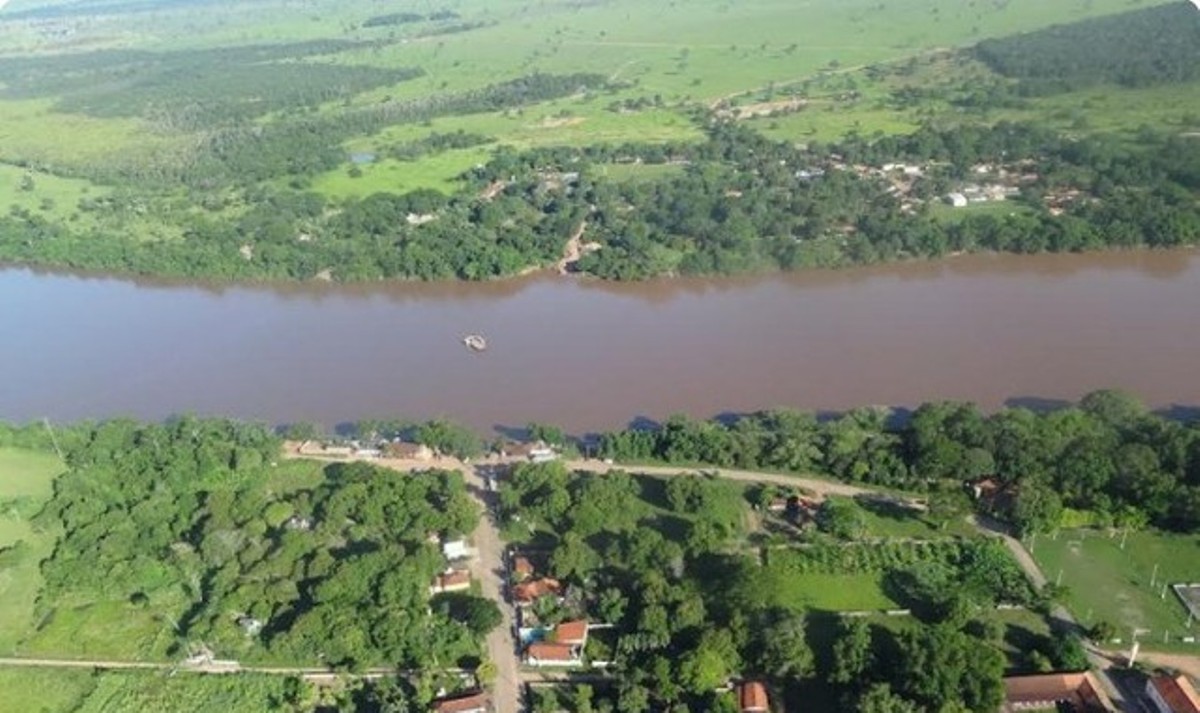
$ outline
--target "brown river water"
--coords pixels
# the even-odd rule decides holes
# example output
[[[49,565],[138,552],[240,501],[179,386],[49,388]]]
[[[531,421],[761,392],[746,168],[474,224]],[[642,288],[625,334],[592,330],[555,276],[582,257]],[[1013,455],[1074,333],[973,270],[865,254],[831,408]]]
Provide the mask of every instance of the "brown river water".
[[[552,276],[489,284],[243,287],[171,285],[8,269],[0,271],[0,420],[70,419],[124,415],[155,419],[182,412],[228,415],[279,423],[308,420],[332,424],[364,417],[451,417],[486,431],[533,420],[558,424],[578,433],[681,412],[702,416],[780,406],[832,411],[867,404],[907,406],[934,399],[968,399],[988,408],[1074,399],[1095,388],[1116,387],[1134,392],[1156,408],[1200,406],[1200,251],[1043,256],[966,256],[943,261],[747,279],[668,280],[623,286]],[[485,334],[489,350],[474,354],[461,345],[463,334]]]

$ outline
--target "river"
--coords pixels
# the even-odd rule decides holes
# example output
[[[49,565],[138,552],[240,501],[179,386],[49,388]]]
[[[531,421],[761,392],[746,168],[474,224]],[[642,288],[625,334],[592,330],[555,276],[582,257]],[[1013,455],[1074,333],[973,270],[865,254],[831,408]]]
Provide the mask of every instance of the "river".
[[[0,280],[0,420],[71,419],[124,415],[155,419],[182,412],[228,415],[280,423],[303,420],[334,424],[363,417],[451,417],[484,430],[536,421],[557,423],[578,433],[681,412],[702,416],[780,406],[832,411],[865,404],[909,406],[931,399],[966,399],[992,409],[1006,403],[1043,404],[1108,386],[1127,389],[1159,408],[1200,403],[1200,252],[1176,251],[1044,256],[970,256],[941,261],[746,279],[669,280],[620,286],[552,276],[489,284],[242,287],[175,285],[4,269]],[[474,331],[487,335],[490,349],[478,355],[462,347],[461,337]]]

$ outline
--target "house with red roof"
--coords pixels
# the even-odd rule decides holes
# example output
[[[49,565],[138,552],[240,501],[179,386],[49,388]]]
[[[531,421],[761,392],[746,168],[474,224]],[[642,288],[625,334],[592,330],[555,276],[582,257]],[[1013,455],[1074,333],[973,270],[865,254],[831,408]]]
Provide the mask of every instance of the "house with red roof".
[[[746,681],[738,686],[738,705],[741,713],[768,713],[770,709],[770,702],[766,687],[761,681]]]
[[[1147,695],[1159,713],[1200,713],[1200,697],[1188,676],[1182,675],[1173,677],[1162,675],[1152,677],[1147,681],[1146,688]]]
[[[486,693],[477,693],[435,700],[431,706],[431,713],[491,713],[492,708],[490,699]]]

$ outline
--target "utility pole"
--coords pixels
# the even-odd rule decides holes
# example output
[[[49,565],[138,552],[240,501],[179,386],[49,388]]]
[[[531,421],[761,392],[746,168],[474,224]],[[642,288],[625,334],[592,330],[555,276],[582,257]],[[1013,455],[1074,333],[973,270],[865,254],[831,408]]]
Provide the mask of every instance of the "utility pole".
[[[50,437],[59,459],[65,462],[65,458],[58,443],[57,439],[48,418],[43,417],[42,421]]]

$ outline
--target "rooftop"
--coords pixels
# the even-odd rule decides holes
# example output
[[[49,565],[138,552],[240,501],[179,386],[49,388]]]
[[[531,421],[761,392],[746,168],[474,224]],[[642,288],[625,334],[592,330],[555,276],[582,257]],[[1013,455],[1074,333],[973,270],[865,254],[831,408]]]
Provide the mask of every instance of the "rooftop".
[[[1174,713],[1200,713],[1200,697],[1189,679],[1185,676],[1180,675],[1175,677],[1158,676],[1151,679],[1150,683]]]
[[[739,702],[739,709],[744,713],[764,713],[769,710],[769,699],[765,685],[758,681],[750,681],[742,684],[739,688],[738,694]]]
[[[1091,672],[1079,673],[1063,673],[1010,677],[1004,680],[1006,706],[1003,711],[1018,710],[1040,705],[1045,706],[1064,702],[1080,713],[1102,713],[1116,710]]]

